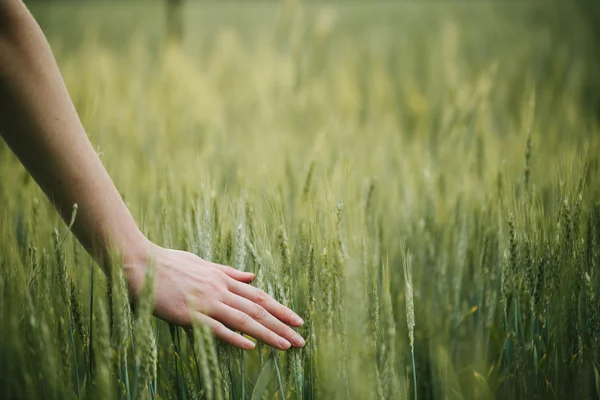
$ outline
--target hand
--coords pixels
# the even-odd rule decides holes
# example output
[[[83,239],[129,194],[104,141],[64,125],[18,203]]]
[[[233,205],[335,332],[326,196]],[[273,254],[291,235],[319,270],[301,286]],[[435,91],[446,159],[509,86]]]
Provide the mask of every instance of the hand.
[[[305,344],[304,339],[287,325],[300,326],[304,323],[301,318],[288,308],[275,300],[263,291],[248,284],[255,278],[255,274],[239,271],[230,267],[212,263],[204,260],[191,253],[162,248],[148,242],[147,251],[131,260],[124,259],[125,269],[130,291],[135,298],[141,294],[148,261],[152,260],[156,268],[155,281],[155,296],[154,315],[169,322],[186,327],[191,326],[193,320],[209,325],[216,337],[235,346],[245,349],[255,348],[253,342],[232,330],[234,329],[253,337],[277,349],[286,350],[292,346],[301,347]]]

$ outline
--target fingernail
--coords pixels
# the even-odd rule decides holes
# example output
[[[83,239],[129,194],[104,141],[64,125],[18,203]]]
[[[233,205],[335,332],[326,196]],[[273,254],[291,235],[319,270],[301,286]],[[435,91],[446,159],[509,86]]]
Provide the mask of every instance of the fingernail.
[[[299,326],[303,325],[304,323],[303,319],[301,318],[297,315],[295,315],[292,319],[292,323],[293,321],[294,325]]]
[[[284,350],[286,350],[290,348],[291,347],[291,343],[282,337],[281,336],[278,340],[280,347]]]
[[[255,345],[255,343],[249,340],[246,343],[246,348],[247,350],[251,350],[254,349]]]
[[[299,335],[297,334],[293,336],[292,341],[295,347],[303,347],[305,344],[305,340]]]

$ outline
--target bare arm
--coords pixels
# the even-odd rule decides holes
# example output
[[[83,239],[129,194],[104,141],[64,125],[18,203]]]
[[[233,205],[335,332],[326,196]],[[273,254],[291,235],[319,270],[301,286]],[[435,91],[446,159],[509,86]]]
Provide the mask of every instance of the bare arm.
[[[81,243],[100,261],[110,243],[137,251],[143,251],[143,237],[89,141],[70,99],[48,44],[36,23],[22,4],[12,0],[2,0],[0,15],[0,105],[1,112],[0,129],[4,139],[55,205],[63,218],[69,218],[74,203],[80,205],[74,231]]]
[[[253,343],[224,326],[242,331],[280,349],[288,349],[290,345],[303,346],[304,340],[285,324],[299,326],[302,322],[293,312],[258,290],[246,284],[253,279],[253,275],[203,260],[190,253],[161,248],[148,241],[140,231],[88,139],[72,103],[49,46],[38,25],[20,0],[0,0],[0,134],[53,203],[64,220],[69,217],[74,203],[78,203],[78,211],[73,230],[77,238],[99,264],[107,271],[110,251],[119,251],[122,255],[130,291],[134,297],[140,293],[148,259],[153,257],[157,267],[155,316],[184,326],[190,324],[193,317],[211,325],[217,337],[243,348],[253,348]]]

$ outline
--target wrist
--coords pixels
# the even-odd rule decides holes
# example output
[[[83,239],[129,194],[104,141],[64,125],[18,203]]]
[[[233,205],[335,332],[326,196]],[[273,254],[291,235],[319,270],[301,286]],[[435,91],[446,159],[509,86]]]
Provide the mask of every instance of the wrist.
[[[111,275],[111,269],[113,263],[124,268],[125,277],[134,268],[138,268],[145,265],[149,258],[150,250],[152,244],[137,228],[125,235],[118,242],[114,241],[98,247],[90,253],[98,264],[100,265],[109,278]]]
[[[131,238],[129,244],[124,246],[122,254],[122,259],[123,271],[128,284],[129,291],[135,298],[141,292],[148,265],[152,258],[157,253],[158,246],[148,240],[140,231],[139,234]]]
[[[124,265],[142,264],[146,264],[152,247],[154,246],[152,242],[145,237],[137,228],[135,232],[127,237],[122,246],[122,260]]]

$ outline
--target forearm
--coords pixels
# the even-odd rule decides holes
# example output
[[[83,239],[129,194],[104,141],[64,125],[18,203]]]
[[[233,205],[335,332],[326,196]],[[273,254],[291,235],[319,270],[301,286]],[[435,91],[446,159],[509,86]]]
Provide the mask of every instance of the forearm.
[[[109,250],[145,251],[141,247],[146,246],[146,242],[88,139],[67,91],[49,46],[38,25],[21,2],[14,0],[0,0],[0,133],[6,142],[54,204],[63,219],[69,219],[74,202],[78,204],[77,216],[73,230],[78,239],[96,260],[104,259]]]

